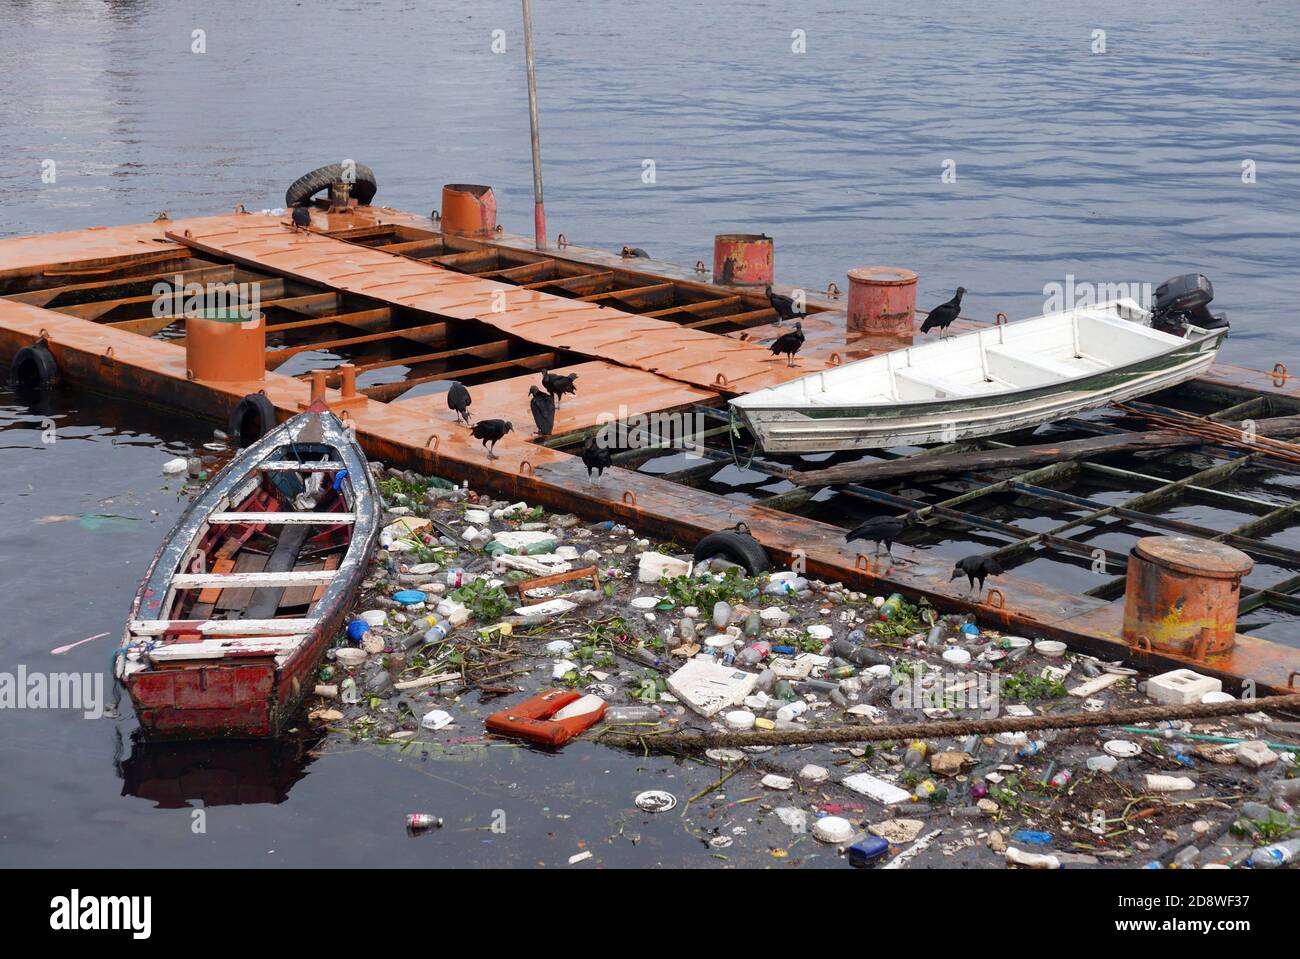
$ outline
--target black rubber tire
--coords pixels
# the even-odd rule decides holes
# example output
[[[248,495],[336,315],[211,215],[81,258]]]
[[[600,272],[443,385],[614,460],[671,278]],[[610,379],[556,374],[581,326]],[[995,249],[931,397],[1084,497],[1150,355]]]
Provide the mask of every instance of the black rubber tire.
[[[230,414],[227,425],[227,433],[239,449],[254,443],[277,425],[276,411],[273,405],[262,392],[244,396]]]
[[[744,567],[752,577],[767,571],[771,567],[770,559],[765,549],[748,531],[747,527],[742,531],[743,524],[738,524],[736,529],[716,532],[706,536],[696,545],[693,556],[696,562],[715,556],[721,556]]]
[[[59,377],[58,366],[49,350],[41,343],[21,348],[14,357],[11,364],[10,379],[15,386],[21,389],[42,389],[55,385]]]
[[[317,169],[299,178],[287,190],[285,196],[285,206],[291,208],[308,201],[317,194],[343,178],[343,167],[341,163],[335,163]],[[361,205],[369,205],[377,191],[377,182],[372,169],[362,163],[355,163],[355,181],[352,185],[351,194]]]

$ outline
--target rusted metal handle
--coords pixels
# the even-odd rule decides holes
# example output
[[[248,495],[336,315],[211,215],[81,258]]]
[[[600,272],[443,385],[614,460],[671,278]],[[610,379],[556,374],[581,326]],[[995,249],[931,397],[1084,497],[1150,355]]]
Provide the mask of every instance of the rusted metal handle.
[[[1286,365],[1281,362],[1277,362],[1273,368],[1273,385],[1280,386],[1284,385],[1289,376]]]
[[[1146,635],[1139,635],[1128,645],[1132,648],[1138,649],[1150,653],[1153,649],[1151,641]]]
[[[519,465],[519,471],[521,475],[532,477],[534,474],[534,468],[531,462],[527,460],[522,460]]]
[[[841,296],[841,292],[837,285],[833,282],[830,282],[826,288],[825,295],[830,298],[838,298]]]
[[[430,448],[434,451],[439,450],[440,438],[439,434],[434,433],[429,436],[425,444],[426,448]]]
[[[873,571],[872,559],[864,554],[858,553],[855,558],[855,568],[861,571],[869,573]]]
[[[1009,320],[1008,315],[1004,312],[998,312],[995,317],[995,325],[1005,325]]]
[[[622,495],[622,502],[635,508],[637,505],[637,500],[635,492],[631,490],[625,490]]]
[[[694,268],[696,273],[703,273],[707,272],[707,268],[703,260],[698,260]]]
[[[563,232],[557,235],[557,246],[560,248],[565,248],[569,245],[567,237]]]
[[[842,361],[842,358],[838,352],[832,352],[828,359],[828,363],[833,367],[841,365]]]
[[[994,609],[1005,609],[1005,595],[1000,589],[993,587],[989,587],[985,600],[985,604]],[[998,599],[994,603],[994,597]]]

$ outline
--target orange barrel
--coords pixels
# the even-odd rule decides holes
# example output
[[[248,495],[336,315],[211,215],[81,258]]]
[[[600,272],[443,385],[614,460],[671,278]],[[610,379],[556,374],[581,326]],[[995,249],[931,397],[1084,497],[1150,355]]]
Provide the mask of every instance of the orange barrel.
[[[238,382],[263,380],[265,372],[266,331],[264,315],[259,311],[231,308],[206,310],[186,315],[186,369],[194,379],[221,382]]]
[[[875,266],[851,269],[847,274],[849,283],[847,317],[847,331],[868,334],[886,334],[894,336],[907,336],[913,333],[913,319],[916,303],[917,273],[906,269]]]
[[[1187,536],[1153,536],[1140,539],[1131,550],[1128,563],[1123,631],[1127,643],[1138,644],[1197,659],[1231,650],[1235,640],[1241,579],[1253,568],[1253,561],[1245,553],[1221,543]]]
[[[471,184],[447,184],[442,189],[441,221],[442,232],[447,235],[473,237],[485,237],[494,233],[496,228],[496,202],[491,186]]]
[[[774,275],[774,244],[772,238],[762,234],[721,234],[715,236],[713,263],[713,278],[715,283],[734,286],[765,286],[772,283]]]

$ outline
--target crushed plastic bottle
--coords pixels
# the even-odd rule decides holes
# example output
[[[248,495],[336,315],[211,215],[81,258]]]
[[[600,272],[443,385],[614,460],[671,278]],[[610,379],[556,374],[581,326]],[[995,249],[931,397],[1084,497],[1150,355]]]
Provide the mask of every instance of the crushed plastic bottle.
[[[1247,862],[1253,868],[1277,868],[1290,862],[1300,854],[1300,839],[1294,839],[1283,842],[1277,843],[1253,850]]]

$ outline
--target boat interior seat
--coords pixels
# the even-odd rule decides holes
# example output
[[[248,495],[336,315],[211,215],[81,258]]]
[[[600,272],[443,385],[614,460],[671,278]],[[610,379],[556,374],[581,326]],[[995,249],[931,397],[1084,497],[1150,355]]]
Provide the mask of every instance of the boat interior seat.
[[[1040,355],[1030,355],[1002,345],[989,345],[985,351],[987,359],[1006,361],[1006,369],[993,370],[994,363],[990,363],[990,370],[1002,378],[1017,385],[1037,385],[1037,383],[1025,383],[1013,373],[1016,367],[1029,367],[1044,374],[1044,379],[1049,381],[1074,378],[1084,374],[1087,370]]]
[[[928,394],[932,394],[936,398],[971,396],[975,395],[978,391],[970,387],[936,375],[920,372],[913,368],[897,369],[894,376],[900,381],[905,381],[920,387]],[[913,399],[904,395],[903,399]]]

